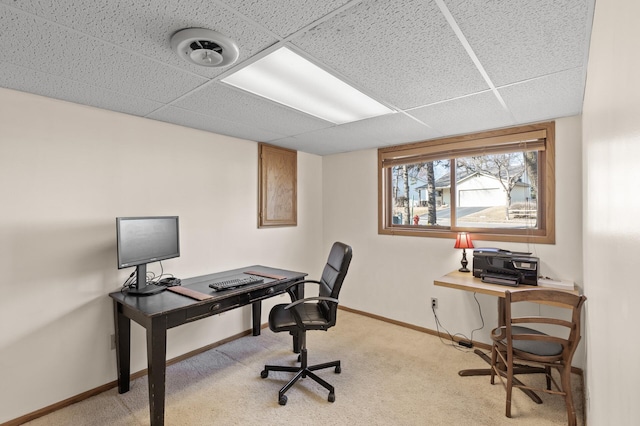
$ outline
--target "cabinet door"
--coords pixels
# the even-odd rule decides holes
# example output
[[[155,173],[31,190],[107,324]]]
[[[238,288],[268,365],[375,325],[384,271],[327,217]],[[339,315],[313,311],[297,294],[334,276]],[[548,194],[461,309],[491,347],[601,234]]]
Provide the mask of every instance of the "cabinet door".
[[[259,200],[258,227],[291,226],[297,226],[297,151],[282,148],[260,143],[259,148]]]

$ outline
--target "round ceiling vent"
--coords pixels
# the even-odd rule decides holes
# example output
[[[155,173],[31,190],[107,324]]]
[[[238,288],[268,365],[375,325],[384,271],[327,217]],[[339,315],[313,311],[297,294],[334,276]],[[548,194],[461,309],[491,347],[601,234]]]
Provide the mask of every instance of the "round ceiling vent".
[[[171,47],[181,58],[190,63],[201,66],[210,67],[220,67],[233,64],[237,59],[239,55],[239,51],[235,42],[227,37],[215,31],[201,28],[191,28],[178,31],[171,38]]]

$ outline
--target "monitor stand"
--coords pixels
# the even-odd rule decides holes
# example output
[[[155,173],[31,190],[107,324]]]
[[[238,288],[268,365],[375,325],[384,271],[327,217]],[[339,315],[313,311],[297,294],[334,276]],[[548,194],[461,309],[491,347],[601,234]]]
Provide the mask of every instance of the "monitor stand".
[[[160,286],[153,284],[148,284],[146,281],[146,273],[147,269],[146,264],[142,264],[137,266],[136,275],[136,282],[135,286],[128,289],[127,294],[131,295],[142,296],[146,296],[156,294],[166,290],[166,286]],[[139,283],[143,283],[142,285]]]

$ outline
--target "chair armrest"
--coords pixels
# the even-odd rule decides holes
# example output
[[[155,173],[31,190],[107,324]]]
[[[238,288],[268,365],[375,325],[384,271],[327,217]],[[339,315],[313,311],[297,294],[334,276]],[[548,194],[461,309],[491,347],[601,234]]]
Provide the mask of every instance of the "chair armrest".
[[[312,283],[319,284],[320,284],[320,281],[316,280],[300,280],[291,283],[285,287],[285,290],[287,290],[291,288],[300,284]]]
[[[305,330],[305,326],[300,315],[297,310],[297,309],[290,309],[296,306],[304,303],[308,301],[325,301],[333,303],[338,304],[338,299],[327,297],[317,296],[319,297],[312,297],[296,300],[289,304],[284,307],[285,310],[291,310],[292,316],[295,321],[297,325],[300,329]]]
[[[293,292],[293,288],[298,286],[298,285],[310,283],[317,284],[321,284],[320,281],[314,280],[300,280],[292,283],[286,286],[284,290],[290,295],[292,301],[298,300],[294,291]]]
[[[285,311],[295,306],[308,301],[326,301],[331,302],[337,304],[339,303],[339,300],[335,298],[318,296],[319,297],[312,297],[296,300],[284,307]]]

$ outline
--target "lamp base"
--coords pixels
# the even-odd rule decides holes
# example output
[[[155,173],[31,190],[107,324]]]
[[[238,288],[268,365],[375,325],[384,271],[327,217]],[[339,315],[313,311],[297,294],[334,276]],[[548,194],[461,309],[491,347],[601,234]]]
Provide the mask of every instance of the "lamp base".
[[[467,272],[466,273],[470,272],[470,271],[467,267],[468,262],[466,258],[466,249],[463,249],[463,253],[461,263],[462,267],[457,271],[463,272]]]

